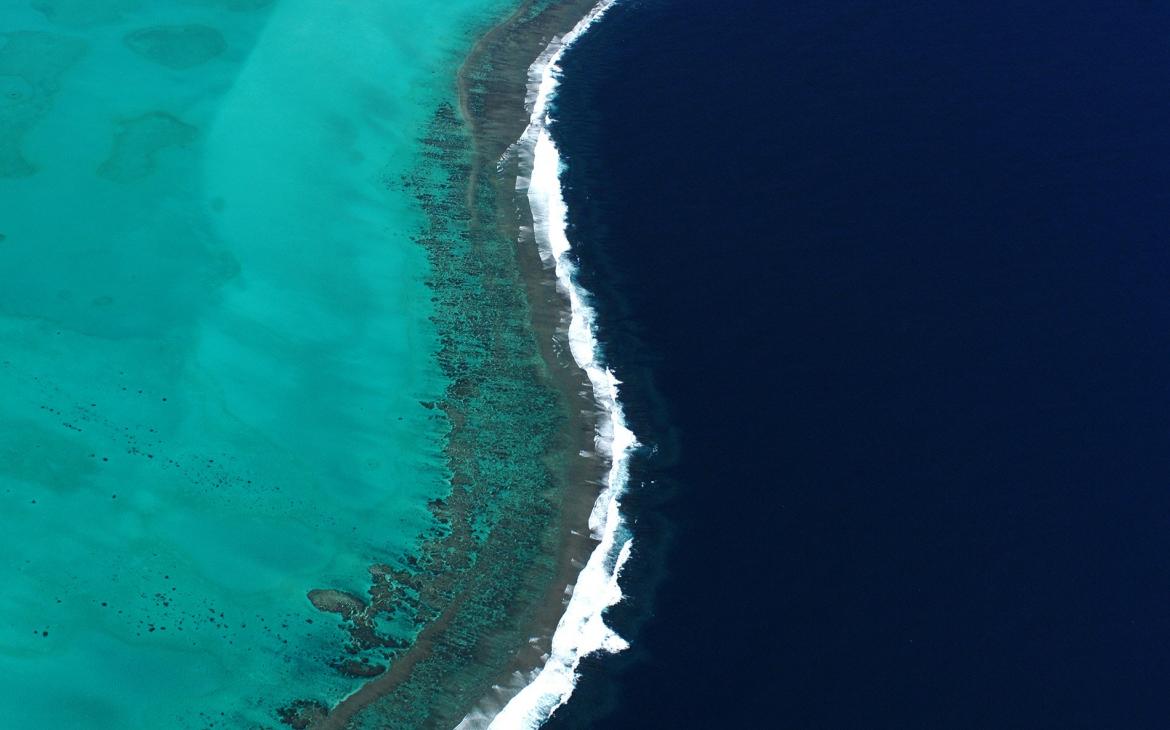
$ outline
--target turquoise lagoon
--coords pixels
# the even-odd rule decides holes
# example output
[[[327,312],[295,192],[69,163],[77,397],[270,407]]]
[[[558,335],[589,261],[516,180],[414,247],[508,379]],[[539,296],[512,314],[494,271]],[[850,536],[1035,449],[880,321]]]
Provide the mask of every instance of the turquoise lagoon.
[[[449,488],[443,449],[449,425],[439,410],[425,407],[444,393],[424,250],[414,242],[426,215],[403,179],[426,163],[418,143],[440,104],[455,101],[455,69],[478,33],[510,11],[505,0],[5,0],[0,5],[0,610],[0,702],[5,727],[100,728],[275,727],[275,708],[301,697],[335,702],[362,683],[330,668],[347,638],[334,616],[320,612],[305,597],[315,587],[366,593],[371,563],[403,564],[434,521],[426,503]],[[407,642],[418,628],[404,619],[378,628]]]

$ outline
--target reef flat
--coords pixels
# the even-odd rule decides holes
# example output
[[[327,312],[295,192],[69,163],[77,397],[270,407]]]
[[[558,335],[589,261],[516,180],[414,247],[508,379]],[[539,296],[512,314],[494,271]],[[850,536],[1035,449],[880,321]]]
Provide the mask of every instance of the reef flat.
[[[594,452],[595,406],[586,377],[569,355],[565,335],[567,303],[533,241],[531,213],[516,180],[524,171],[519,157],[505,154],[529,123],[525,103],[529,67],[553,38],[571,28],[593,5],[587,2],[528,2],[480,39],[459,72],[458,101],[438,108],[425,141],[430,164],[401,182],[415,192],[429,215],[430,229],[419,240],[431,259],[437,326],[444,341],[439,360],[452,384],[437,405],[452,422],[447,451],[452,472],[452,495],[431,505],[440,521],[451,529],[442,539],[425,543],[422,573],[394,576],[394,583],[426,598],[428,624],[402,661],[337,707],[318,728],[452,727],[473,710],[472,727],[484,724],[542,665],[577,573],[596,544],[586,528],[604,465]]]

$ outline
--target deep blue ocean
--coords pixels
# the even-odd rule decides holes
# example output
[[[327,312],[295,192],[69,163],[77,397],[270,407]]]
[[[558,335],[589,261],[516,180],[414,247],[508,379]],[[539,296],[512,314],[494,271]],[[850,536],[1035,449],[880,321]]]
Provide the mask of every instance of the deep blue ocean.
[[[635,521],[637,549],[623,582],[628,598],[609,615],[634,648],[585,662],[579,689],[550,728],[1170,728],[1170,4],[1147,1],[1045,3],[625,0],[567,53],[554,130],[568,165],[565,184],[584,283],[596,294],[602,337],[624,388],[632,423],[645,444],[626,509]]]

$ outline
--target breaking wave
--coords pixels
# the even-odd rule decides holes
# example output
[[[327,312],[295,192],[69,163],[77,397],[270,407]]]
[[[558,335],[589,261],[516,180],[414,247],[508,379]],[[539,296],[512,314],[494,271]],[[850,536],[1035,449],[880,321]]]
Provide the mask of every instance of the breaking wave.
[[[488,727],[494,730],[537,729],[570,697],[577,683],[580,659],[595,652],[614,653],[625,649],[629,644],[603,622],[603,612],[624,597],[618,583],[622,567],[631,554],[632,541],[620,511],[620,499],[627,487],[629,457],[639,444],[627,424],[619,397],[619,381],[602,360],[596,328],[596,314],[583,287],[577,281],[577,267],[568,254],[571,247],[566,233],[567,211],[560,179],[562,159],[549,130],[550,104],[559,85],[561,55],[613,5],[616,0],[602,0],[564,36],[554,39],[529,69],[527,107],[530,113],[529,126],[506,155],[519,155],[523,174],[517,178],[517,191],[526,192],[534,223],[534,236],[543,260],[554,268],[559,288],[570,302],[568,336],[571,355],[589,379],[600,416],[595,435],[596,449],[609,463],[602,491],[595,502],[588,524],[598,544],[579,575],[563,615],[553,635],[550,652],[543,666],[528,677],[515,679],[526,682],[494,715],[481,709],[465,718],[456,730]]]

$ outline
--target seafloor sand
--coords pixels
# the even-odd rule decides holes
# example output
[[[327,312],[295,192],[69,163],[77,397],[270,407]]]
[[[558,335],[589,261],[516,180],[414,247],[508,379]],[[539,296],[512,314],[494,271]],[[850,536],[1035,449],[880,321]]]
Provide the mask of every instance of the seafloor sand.
[[[501,179],[480,175],[512,124],[486,111],[523,126],[519,87],[493,94],[496,82],[527,66],[549,29],[572,25],[575,2],[497,38],[513,52],[485,56],[469,69],[465,100],[482,133],[473,148],[456,110],[455,68],[476,34],[510,11],[506,0],[321,3],[314,0],[32,0],[0,9],[0,269],[0,547],[3,551],[0,646],[4,724],[21,727],[268,727],[312,716],[405,655],[417,660],[407,678],[356,718],[355,727],[453,722],[503,674],[537,621],[548,627],[570,568],[562,523],[588,504],[587,490],[565,492],[577,447],[589,437],[576,373],[550,379],[564,365],[548,345],[559,304],[531,253],[519,256]],[[425,652],[405,654],[410,641],[430,624]]]

